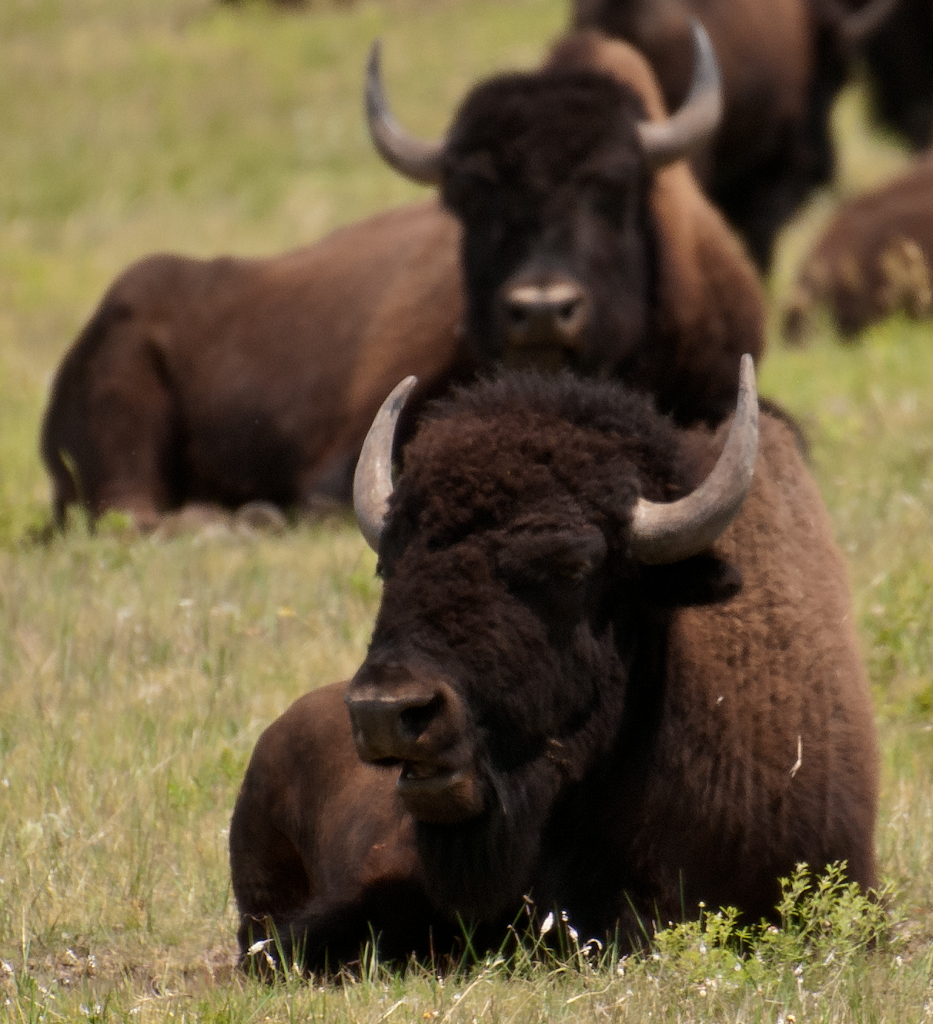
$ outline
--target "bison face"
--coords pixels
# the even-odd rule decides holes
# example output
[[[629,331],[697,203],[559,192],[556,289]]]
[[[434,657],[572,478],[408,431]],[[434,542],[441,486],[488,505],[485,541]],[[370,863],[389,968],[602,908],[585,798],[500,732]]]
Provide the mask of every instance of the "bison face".
[[[634,96],[609,78],[585,72],[554,73],[498,78],[471,93],[449,132],[443,163],[441,197],[463,225],[462,264],[467,300],[467,340],[481,363],[500,361],[512,366],[567,367],[607,377],[631,360],[646,332],[654,265],[652,232],[648,209],[649,177],[636,129],[643,112]]]
[[[613,673],[614,652],[605,607],[607,545],[601,532],[575,517],[569,521],[538,512],[433,551],[418,539],[384,558],[385,594],[368,657],[351,684],[348,700],[357,749],[363,760],[398,767],[398,795],[414,817],[423,822],[462,822],[513,803],[511,776],[560,747],[562,739],[589,718],[595,698],[594,680]]]
[[[440,185],[442,200],[463,224],[462,267],[466,294],[468,343],[481,364],[502,361],[511,366],[566,367],[597,376],[622,375],[642,387],[650,377],[649,354],[644,351],[656,266],[655,243],[648,199],[652,171],[684,157],[710,140],[721,115],[721,86],[717,62],[708,37],[698,22],[691,23],[695,59],[693,80],[682,107],[664,121],[647,120],[644,100],[633,87],[573,58],[532,73],[504,75],[477,86],[466,99],[442,143],[427,143],[405,132],[390,113],[382,87],[379,45],[373,45],[367,76],[367,116],[373,143],[391,166],[416,181]]]
[[[398,771],[397,794],[414,819],[428,886],[439,906],[485,917],[506,909],[529,885],[541,839],[555,808],[576,783],[625,759],[640,730],[627,724],[633,678],[639,683],[634,706],[642,710],[660,693],[657,650],[673,606],[717,600],[736,592],[736,577],[704,552],[736,513],[750,482],[756,436],[753,412],[744,417],[744,432],[735,427],[713,474],[681,502],[657,501],[689,489],[679,462],[677,434],[645,400],[607,384],[584,387],[570,376],[517,375],[461,393],[422,427],[405,449],[405,470],[391,498],[387,518],[363,530],[378,547],[384,592],[368,656],[346,691],[357,751],[364,760]],[[388,465],[393,425],[380,419],[387,408],[399,417],[399,394],[414,383],[410,378],[387,401],[364,446],[356,481],[358,514],[364,493],[387,494],[375,480],[366,485],[372,465]],[[745,386],[751,378],[751,359],[744,357]]]
[[[609,613],[612,584],[605,535],[567,502],[518,503],[509,514],[466,536],[425,534],[411,504],[399,511],[388,530],[381,560],[384,593],[368,656],[348,689],[347,699],[357,750],[363,759],[397,771],[397,796],[416,821],[417,843],[429,890],[438,907],[486,921],[511,907],[530,886],[544,825],[559,793],[610,749],[613,729],[624,707],[625,675]],[[413,506],[422,505],[424,494],[410,494]]]

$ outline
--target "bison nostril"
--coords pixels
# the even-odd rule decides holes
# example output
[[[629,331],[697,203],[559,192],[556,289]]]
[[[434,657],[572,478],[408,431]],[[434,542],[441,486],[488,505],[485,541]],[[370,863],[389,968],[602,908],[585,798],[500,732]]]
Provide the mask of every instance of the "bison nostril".
[[[443,697],[437,693],[431,700],[424,704],[409,706],[399,712],[399,724],[400,730],[407,738],[416,739],[421,736],[440,712],[443,706]]]

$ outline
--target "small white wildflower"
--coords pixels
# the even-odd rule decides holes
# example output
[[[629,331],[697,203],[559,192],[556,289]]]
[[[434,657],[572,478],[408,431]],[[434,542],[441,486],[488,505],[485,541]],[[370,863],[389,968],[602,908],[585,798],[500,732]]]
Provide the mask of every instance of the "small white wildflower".
[[[9,976],[13,976],[14,970],[11,964],[5,961],[0,960],[0,968],[3,972]]]
[[[540,932],[542,936],[547,934],[553,927],[554,923],[554,916],[553,912],[549,912],[545,918],[541,925]]]
[[[272,941],[271,937],[266,939],[255,942],[247,949],[247,955],[253,956],[264,950]]]

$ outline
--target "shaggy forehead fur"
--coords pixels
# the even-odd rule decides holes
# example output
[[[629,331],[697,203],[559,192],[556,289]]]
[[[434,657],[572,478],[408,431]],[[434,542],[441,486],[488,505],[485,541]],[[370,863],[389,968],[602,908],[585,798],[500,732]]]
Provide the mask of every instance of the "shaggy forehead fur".
[[[486,166],[466,166],[469,170],[483,174],[522,173],[531,185],[545,187],[563,182],[575,174],[586,161],[611,149],[613,156],[628,155],[633,169],[643,165],[636,124],[646,117],[642,101],[631,89],[604,74],[578,70],[546,70],[528,74],[508,74],[493,79],[474,89],[463,104],[448,135],[445,158],[449,172],[463,168],[464,161],[483,153]]]
[[[415,532],[428,547],[444,547],[475,531],[529,526],[528,514],[534,514],[542,525],[586,520],[616,538],[626,536],[632,505],[640,494],[655,500],[668,500],[691,488],[679,454],[678,431],[647,399],[615,383],[576,379],[569,375],[522,373],[487,381],[434,405],[416,437],[405,449],[405,467],[392,499],[392,513],[387,529],[388,550],[396,550]]]

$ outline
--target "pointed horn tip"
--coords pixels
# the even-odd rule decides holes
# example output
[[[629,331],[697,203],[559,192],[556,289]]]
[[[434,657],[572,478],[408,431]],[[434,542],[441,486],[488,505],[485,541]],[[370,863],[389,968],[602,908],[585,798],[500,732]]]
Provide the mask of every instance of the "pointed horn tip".
[[[722,77],[714,46],[706,30],[698,19],[690,18],[690,24],[694,65],[693,76],[688,92],[679,109],[662,122],[644,121],[637,126],[649,168],[657,169],[687,156],[710,139],[721,123],[723,106],[722,93]]]
[[[640,498],[634,511],[632,541],[634,556],[645,564],[668,564],[685,559],[708,549],[728,526],[741,509],[753,481],[758,445],[758,404],[754,363],[750,354],[744,354],[740,359],[738,392],[735,411],[722,453],[707,478],[690,494],[672,503],[658,503]]]
[[[377,552],[384,518],[393,487],[391,462],[395,431],[400,415],[419,378],[410,374],[397,384],[383,402],[375,416],[363,444],[353,479],[353,502],[359,528],[364,538],[372,549]]]

